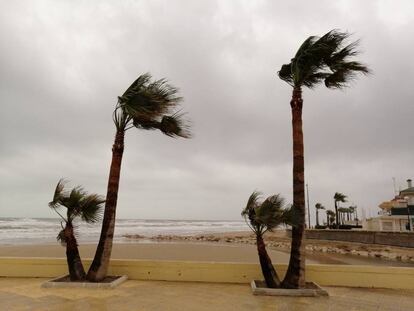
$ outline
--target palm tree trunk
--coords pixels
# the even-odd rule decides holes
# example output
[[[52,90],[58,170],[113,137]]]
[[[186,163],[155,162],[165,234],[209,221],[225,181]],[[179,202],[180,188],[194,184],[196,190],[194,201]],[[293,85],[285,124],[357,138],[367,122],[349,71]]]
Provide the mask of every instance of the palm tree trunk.
[[[265,244],[261,235],[257,235],[256,237],[257,243],[257,249],[262,272],[265,279],[266,284],[268,288],[280,288],[281,284],[281,282],[274,268],[271,260],[267,253]]]
[[[79,254],[77,242],[73,231],[73,227],[71,223],[67,223],[65,228],[66,252],[67,261],[70,279],[72,281],[80,281],[85,279],[86,274]]]
[[[104,213],[100,238],[95,255],[94,259],[89,269],[87,277],[89,281],[98,282],[102,280],[106,277],[109,265],[111,255],[115,224],[116,209],[120,175],[122,159],[124,148],[124,130],[119,130],[116,134],[114,143],[112,149],[112,160],[110,169]]]
[[[337,230],[339,227],[339,217],[338,212],[337,201],[335,201],[335,214],[336,222],[335,226]]]
[[[304,150],[302,124],[302,108],[303,104],[300,87],[294,87],[291,102],[293,137],[293,208],[295,213],[297,224],[292,227],[292,237],[290,259],[288,269],[285,277],[282,283],[282,287],[287,288],[299,288],[305,286],[305,253],[304,242],[305,214],[304,162]]]
[[[318,209],[316,209],[316,225],[319,226],[318,213]]]

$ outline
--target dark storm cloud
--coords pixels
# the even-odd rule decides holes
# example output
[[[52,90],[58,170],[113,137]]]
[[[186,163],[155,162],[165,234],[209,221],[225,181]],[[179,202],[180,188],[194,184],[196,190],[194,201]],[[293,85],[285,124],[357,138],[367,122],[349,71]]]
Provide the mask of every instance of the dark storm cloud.
[[[280,192],[291,201],[291,168],[290,87],[276,77],[277,70],[292,57],[301,42],[309,35],[322,34],[333,28],[352,32],[354,39],[362,38],[360,58],[374,70],[373,76],[360,78],[346,91],[332,91],[321,88],[304,91],[304,114],[306,173],[312,205],[318,201],[332,208],[332,197],[336,190],[348,194],[351,201],[373,213],[380,202],[392,196],[392,176],[404,187],[404,180],[414,176],[411,166],[413,150],[413,97],[411,89],[414,66],[409,60],[413,50],[414,12],[411,2],[402,0],[397,7],[390,1],[320,1],[311,4],[301,1],[163,1],[100,2],[54,1],[11,1],[0,4],[0,33],[2,49],[0,56],[1,143],[0,160],[0,216],[52,216],[46,206],[58,178],[66,177],[92,191],[105,194],[114,130],[111,117],[116,98],[139,74],[149,71],[157,78],[167,77],[185,98],[183,105],[193,123],[194,138],[190,140],[173,140],[158,133],[132,130],[127,133],[119,200],[119,217],[153,218],[238,219],[239,213],[251,191],[258,188],[268,194]]]

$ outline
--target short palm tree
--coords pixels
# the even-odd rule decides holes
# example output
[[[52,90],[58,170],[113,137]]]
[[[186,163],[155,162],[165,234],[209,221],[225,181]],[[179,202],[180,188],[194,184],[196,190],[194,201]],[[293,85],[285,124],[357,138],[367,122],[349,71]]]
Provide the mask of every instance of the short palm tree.
[[[351,216],[351,220],[355,220],[356,218],[356,213],[357,207],[356,205],[353,205],[349,206],[349,208]]]
[[[332,211],[332,210],[328,210],[326,211],[327,221],[327,226],[330,227],[335,219],[335,212]]]
[[[349,208],[351,211],[352,217],[355,222],[356,220],[356,224],[358,227],[358,221],[359,221],[357,212],[358,210],[357,205],[351,205],[353,206],[349,206]]]
[[[115,221],[117,201],[121,167],[124,148],[124,136],[126,131],[133,128],[144,130],[159,130],[164,134],[170,137],[178,137],[189,138],[190,134],[188,130],[188,127],[182,119],[183,114],[177,111],[182,98],[177,96],[178,90],[174,87],[168,84],[166,80],[162,79],[153,81],[150,74],[146,73],[137,78],[118,100],[113,113],[113,121],[115,125],[116,131],[114,143],[112,149],[112,160],[110,168],[103,222],[99,243],[92,263],[87,276],[88,280],[96,282],[101,280],[106,276],[109,264],[115,227]]]
[[[347,219],[348,213],[349,213],[349,209],[344,207],[338,207],[339,220],[339,224],[342,225],[344,225],[344,223]]]
[[[325,209],[325,208],[321,203],[317,203],[315,204],[316,212],[316,225],[319,226],[319,210]]]
[[[56,239],[66,246],[66,251],[67,261],[70,278],[73,281],[84,280],[86,275],[79,253],[76,237],[76,232],[74,224],[75,219],[79,218],[88,223],[94,223],[100,220],[101,212],[105,201],[104,198],[96,194],[89,194],[84,191],[82,187],[78,186],[69,191],[65,191],[65,182],[61,179],[57,185],[53,196],[53,200],[49,203],[49,207],[53,209],[62,219],[61,224],[62,228]],[[65,208],[66,212],[62,214],[58,209]]]
[[[245,218],[246,222],[250,228],[256,235],[257,249],[261,268],[267,287],[272,288],[276,288],[281,287],[281,282],[266,250],[266,247],[262,236],[268,231],[270,231],[283,224],[291,225],[293,221],[292,216],[291,208],[284,205],[284,199],[279,195],[272,195],[262,202],[259,202],[261,193],[255,191],[251,195],[248,200],[246,207],[242,211],[241,215]]]
[[[287,272],[283,282],[288,287],[296,288],[305,286],[305,262],[303,241],[305,225],[305,202],[304,179],[304,155],[302,123],[302,109],[303,105],[302,94],[302,87],[313,88],[323,82],[327,88],[338,89],[345,87],[359,73],[366,74],[370,71],[365,65],[350,59],[357,54],[358,41],[344,45],[345,40],[349,37],[348,33],[333,30],[320,37],[312,36],[305,40],[289,63],[283,65],[278,73],[279,77],[286,82],[293,88],[292,97],[290,103],[292,115],[293,141],[293,206],[298,217],[298,226],[292,229],[292,236],[291,255]]]
[[[338,230],[339,226],[339,220],[338,207],[339,207],[338,203],[340,202],[344,203],[347,202],[346,198],[348,197],[342,193],[336,192],[334,196],[335,208],[335,221],[336,221],[335,225]]]

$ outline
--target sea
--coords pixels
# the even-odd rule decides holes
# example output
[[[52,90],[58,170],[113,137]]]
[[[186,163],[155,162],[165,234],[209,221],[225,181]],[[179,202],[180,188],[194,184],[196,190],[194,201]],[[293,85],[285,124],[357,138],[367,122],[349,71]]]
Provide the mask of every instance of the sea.
[[[187,235],[242,231],[249,230],[244,221],[220,221],[198,220],[168,220],[134,219],[117,219],[115,229],[114,242],[123,243],[131,242],[131,239],[124,238],[124,235],[130,234],[134,235],[138,234],[147,237],[159,235],[179,235],[183,236]],[[57,243],[56,237],[61,229],[61,223],[59,218],[20,218],[0,217],[0,245],[48,244]],[[75,224],[76,228],[76,235],[79,243],[96,243],[99,239],[101,227],[101,223],[93,224],[88,224],[80,222]]]

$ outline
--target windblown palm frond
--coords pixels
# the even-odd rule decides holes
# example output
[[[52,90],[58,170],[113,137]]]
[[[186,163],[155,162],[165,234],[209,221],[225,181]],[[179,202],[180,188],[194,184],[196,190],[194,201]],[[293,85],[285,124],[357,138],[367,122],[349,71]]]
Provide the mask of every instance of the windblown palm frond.
[[[341,193],[336,192],[334,196],[335,203],[336,202],[347,202],[347,196]]]
[[[242,211],[241,215],[245,218],[246,222],[248,221],[252,227],[252,228],[259,229],[259,225],[256,221],[256,209],[258,208],[259,204],[259,200],[262,194],[258,191],[254,191],[250,196],[246,205],[246,206]]]
[[[80,186],[76,186],[70,191],[64,191],[64,184],[61,179],[57,184],[54,196],[53,201],[49,203],[49,206],[53,207],[56,213],[67,223],[71,223],[75,218],[80,217],[84,221],[91,223],[99,221],[101,217],[102,208],[105,201],[103,197],[96,194],[89,194]],[[57,208],[66,208],[66,217],[64,217],[58,212]]]
[[[96,194],[91,194],[89,195],[85,196],[80,205],[80,216],[82,220],[88,223],[94,223],[100,221],[102,216],[102,204],[105,203],[105,199],[103,197]]]
[[[316,202],[315,207],[317,210],[321,209],[325,209],[325,208],[321,203],[317,203]]]
[[[261,194],[255,190],[249,198],[246,207],[242,210],[242,215],[246,220],[253,231],[257,234],[262,234],[267,231],[271,231],[282,224],[287,224],[292,225],[294,221],[293,218],[293,213],[290,206],[286,206],[283,198],[278,194],[269,197],[261,203],[259,201]]]
[[[190,137],[188,124],[182,118],[183,114],[175,112],[182,100],[178,95],[178,89],[168,84],[167,79],[163,79],[152,81],[151,74],[147,73],[135,80],[122,96],[118,97],[118,102],[113,115],[114,122],[118,130],[127,130],[133,127],[141,129],[152,130],[158,129],[168,136],[188,138]]]
[[[66,245],[66,241],[65,232],[63,228],[58,234],[56,237],[56,240],[61,243],[62,246],[65,246]]]
[[[50,208],[54,208],[58,207],[59,203],[64,196],[64,189],[65,183],[66,183],[64,179],[60,179],[57,184],[55,189],[52,201],[48,204]]]
[[[349,60],[353,57],[359,54],[358,47],[360,41],[356,41],[344,46],[344,41],[349,38],[349,33],[332,30],[320,38],[313,35],[304,41],[289,64],[284,64],[278,73],[279,77],[293,87],[298,87],[305,86],[309,88],[313,88],[324,81],[326,87],[331,88],[340,88],[348,86],[349,82],[356,77],[359,73],[366,74],[371,73],[367,66],[359,62]]]

